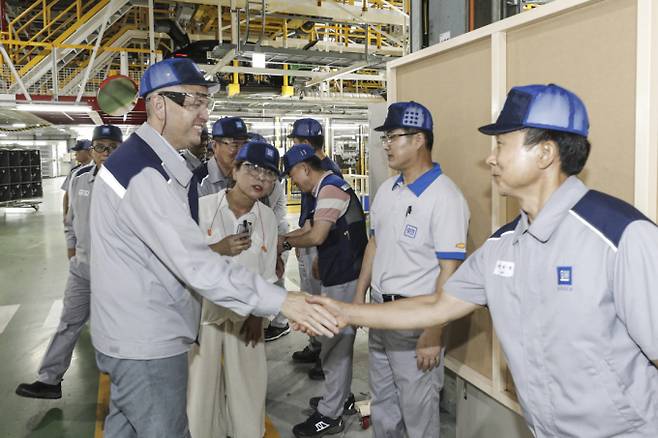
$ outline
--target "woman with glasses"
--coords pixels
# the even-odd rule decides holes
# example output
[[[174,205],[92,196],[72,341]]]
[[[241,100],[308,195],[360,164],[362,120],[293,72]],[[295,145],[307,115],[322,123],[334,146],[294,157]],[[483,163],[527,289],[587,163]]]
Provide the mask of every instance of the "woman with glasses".
[[[243,316],[205,300],[202,305],[201,326],[199,332],[199,344],[190,351],[190,364],[188,390],[188,413],[191,436],[210,437],[256,438],[264,436],[265,404],[267,381],[266,357],[263,339],[264,319],[253,315]],[[237,154],[232,171],[234,186],[200,198],[199,203],[199,224],[209,245],[222,241],[226,242],[223,255],[232,256],[236,261],[273,284],[278,279],[275,272],[277,252],[277,220],[272,210],[258,200],[270,191],[279,178],[278,166],[279,154],[272,145],[261,142],[251,142],[244,145]]]

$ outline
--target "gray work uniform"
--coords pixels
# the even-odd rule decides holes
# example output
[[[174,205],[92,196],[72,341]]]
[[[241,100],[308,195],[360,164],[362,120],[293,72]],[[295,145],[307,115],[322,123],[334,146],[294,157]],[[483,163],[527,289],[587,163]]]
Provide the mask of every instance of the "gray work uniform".
[[[286,291],[269,283],[249,270],[210,250],[198,225],[198,200],[196,182],[177,151],[146,122],[107,159],[96,180],[91,208],[91,237],[92,245],[91,270],[91,332],[100,370],[109,372],[113,386],[110,410],[105,427],[106,437],[123,436],[128,423],[138,436],[182,437],[188,435],[185,408],[187,373],[187,351],[197,337],[200,319],[200,302],[194,292],[241,315],[269,316],[278,313],[286,296]],[[159,417],[158,426],[138,415],[144,405],[149,406],[150,414]],[[162,402],[162,397],[169,397],[174,384],[173,397],[183,401],[173,406]],[[182,369],[186,372],[183,378],[169,374]]]
[[[71,180],[74,175],[80,168],[85,167],[91,165],[91,163],[86,163],[88,164],[78,164],[71,168],[71,169],[65,178],[60,188],[64,191],[68,193]]]
[[[204,163],[191,152],[187,149],[184,149],[180,154],[183,158],[185,161],[187,166],[190,171],[193,171],[200,166],[204,164]]]
[[[499,230],[476,251],[445,284],[444,291],[462,300],[489,307],[495,329],[509,364],[526,421],[536,437],[602,438],[607,437],[646,438],[658,436],[658,369],[648,361],[658,359],[658,295],[655,290],[658,283],[658,228],[631,206],[613,197],[588,189],[578,178],[571,176],[553,193],[531,225],[525,213]]]
[[[59,324],[43,358],[38,371],[38,380],[48,384],[59,384],[70,365],[74,348],[85,325],[89,318],[90,284],[89,277],[89,253],[90,247],[89,224],[89,214],[91,194],[96,171],[96,167],[93,163],[89,165],[78,167],[72,175],[69,186],[69,207],[65,220],[65,235],[68,248],[75,248],[76,254],[69,260],[69,274],[64,294],[63,306]]]
[[[199,182],[199,197],[217,193],[233,185],[232,177],[224,175],[214,156],[203,165],[197,168],[194,172]],[[278,232],[279,235],[286,234],[289,230],[289,225],[286,218],[287,212],[287,204],[283,184],[278,181],[274,183],[272,192],[259,200],[273,210],[277,220]],[[278,327],[284,327],[288,325],[288,321],[283,314],[279,313],[271,322],[271,325]],[[275,283],[283,288],[285,279],[281,278]],[[283,252],[282,257],[285,265],[288,256],[288,252]]]
[[[439,165],[435,163],[432,168],[407,186],[401,175],[389,178],[379,187],[370,212],[371,227],[377,244],[372,266],[371,295],[372,302],[381,303],[386,298],[408,297],[434,294],[440,270],[439,261],[443,259],[460,260],[465,258],[465,245],[470,214],[465,198],[449,177],[443,174]],[[440,365],[429,371],[418,370],[416,354],[417,342],[423,330],[392,331],[371,329],[369,333],[369,374],[372,397],[371,410],[374,438],[394,438],[406,436],[410,438],[435,438],[440,436],[439,412],[440,394],[444,377],[443,348],[440,352]]]

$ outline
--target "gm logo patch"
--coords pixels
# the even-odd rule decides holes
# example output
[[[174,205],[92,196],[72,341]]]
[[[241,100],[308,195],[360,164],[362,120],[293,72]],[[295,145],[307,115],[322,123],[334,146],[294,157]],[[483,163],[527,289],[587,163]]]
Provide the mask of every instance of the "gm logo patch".
[[[572,286],[573,277],[572,266],[557,266],[557,282],[558,286]]]
[[[407,224],[404,231],[404,235],[407,237],[412,238],[412,239],[416,237],[417,231],[417,227],[410,225]]]

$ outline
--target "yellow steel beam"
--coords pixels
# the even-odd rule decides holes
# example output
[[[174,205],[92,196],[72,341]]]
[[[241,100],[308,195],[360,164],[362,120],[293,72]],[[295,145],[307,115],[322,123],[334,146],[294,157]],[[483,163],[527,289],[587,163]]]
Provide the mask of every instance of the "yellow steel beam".
[[[53,43],[60,44],[62,43],[85,23],[108,4],[110,0],[99,0],[96,4],[83,15],[80,20],[77,21],[54,40]],[[29,62],[21,68],[20,73],[21,76],[25,75],[30,69],[36,65],[47,56],[48,56],[49,52],[47,53],[41,53],[31,58]]]

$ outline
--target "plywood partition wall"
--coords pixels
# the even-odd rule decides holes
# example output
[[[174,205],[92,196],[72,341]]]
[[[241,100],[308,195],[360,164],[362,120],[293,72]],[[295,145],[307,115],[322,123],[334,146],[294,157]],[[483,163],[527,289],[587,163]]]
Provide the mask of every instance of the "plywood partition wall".
[[[413,100],[423,103],[432,111],[435,124],[435,145],[433,156],[467,196],[471,212],[468,246],[470,253],[482,244],[491,232],[518,213],[518,206],[498,196],[492,183],[484,160],[493,144],[493,139],[478,133],[477,127],[495,119],[511,86],[535,83],[557,83],[575,91],[585,102],[590,114],[592,153],[582,178],[589,186],[612,194],[634,204],[654,220],[658,210],[658,3],[653,0],[557,0],[549,4],[410,55],[388,64],[388,102]],[[512,384],[486,308],[450,326],[447,365],[460,375],[505,405],[518,411]]]

